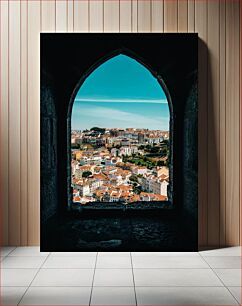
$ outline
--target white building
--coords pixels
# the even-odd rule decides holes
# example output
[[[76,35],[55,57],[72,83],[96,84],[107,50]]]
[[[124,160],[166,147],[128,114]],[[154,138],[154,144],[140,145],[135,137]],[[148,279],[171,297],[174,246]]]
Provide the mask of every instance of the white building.
[[[76,169],[74,174],[76,179],[81,179],[82,177],[82,175],[83,171],[78,168],[79,169]]]
[[[130,155],[134,154],[138,152],[138,147],[136,146],[122,146],[120,149],[120,155],[123,156],[121,155],[125,155],[132,156]]]
[[[148,172],[148,169],[145,167],[136,167],[133,169],[133,173],[137,175],[140,175],[138,174],[142,175]]]
[[[149,183],[149,191],[151,192],[165,196],[167,196],[167,190],[168,182],[165,180],[159,179],[155,178],[157,179],[151,179]]]
[[[111,150],[111,154],[114,158],[115,157],[119,156],[120,152],[120,150],[116,148],[112,148]]]
[[[114,144],[117,140],[117,137],[108,137],[107,140],[108,144],[110,145]]]
[[[82,138],[76,138],[76,139],[75,143],[80,144],[82,144]]]
[[[139,180],[141,184],[142,190],[153,193],[158,194],[165,196],[167,196],[167,188],[168,184],[169,184],[167,180],[159,178],[153,175],[145,175]]]
[[[157,144],[161,143],[164,139],[162,136],[158,136],[156,137],[145,137],[145,141],[149,143],[150,144]]]
[[[87,160],[88,165],[89,164],[96,165],[100,165],[101,163],[102,158],[99,156],[95,156]]]
[[[161,182],[161,193],[159,194],[166,196],[167,198],[167,188],[169,184],[167,181],[168,180],[163,180],[163,182]]]
[[[96,189],[102,185],[102,181],[101,183],[100,180],[93,180],[90,182],[89,193],[91,192],[92,194]]]
[[[141,201],[150,201],[150,196],[147,194],[141,193],[140,195]]]
[[[90,193],[90,189],[88,184],[82,182],[81,181],[79,185],[79,182],[76,182],[78,183],[73,185],[74,189],[78,190],[80,195],[81,196],[85,196],[89,194]]]
[[[110,195],[110,202],[119,202],[120,198],[120,193],[115,191],[112,191]]]
[[[83,185],[80,191],[80,193],[82,196],[86,196],[90,194],[90,188],[88,184],[84,185]]]
[[[128,139],[122,139],[121,141],[121,145],[124,146],[128,146],[130,144],[130,140]]]

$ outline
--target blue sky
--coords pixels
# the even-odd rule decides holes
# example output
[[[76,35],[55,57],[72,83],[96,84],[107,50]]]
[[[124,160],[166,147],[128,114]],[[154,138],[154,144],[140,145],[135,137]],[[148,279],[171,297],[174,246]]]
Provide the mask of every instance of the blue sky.
[[[111,128],[112,127],[126,128],[130,127],[137,128],[145,128],[152,129],[169,130],[169,109],[167,100],[164,92],[158,82],[146,68],[135,60],[125,55],[119,55],[110,59],[93,71],[81,86],[77,94],[73,105],[72,114],[72,129],[89,129],[94,126]]]

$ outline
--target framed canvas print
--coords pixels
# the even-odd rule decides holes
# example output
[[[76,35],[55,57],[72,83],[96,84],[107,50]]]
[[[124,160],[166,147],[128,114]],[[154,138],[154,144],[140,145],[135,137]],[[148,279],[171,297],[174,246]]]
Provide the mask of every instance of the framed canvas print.
[[[197,59],[198,39],[197,34],[110,34],[83,33],[67,34],[41,33],[41,208],[41,251],[196,251],[198,226],[197,209],[197,112],[198,108],[197,87]]]

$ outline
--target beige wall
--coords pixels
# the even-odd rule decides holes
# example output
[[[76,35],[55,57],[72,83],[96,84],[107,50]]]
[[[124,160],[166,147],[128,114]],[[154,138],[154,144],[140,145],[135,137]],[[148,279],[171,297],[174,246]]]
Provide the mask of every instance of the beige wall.
[[[240,63],[239,0],[228,1],[204,0],[68,0],[8,0],[1,0],[1,197],[3,222],[1,222],[3,243],[11,245],[35,245],[39,243],[39,176],[40,106],[39,97],[40,93],[39,32],[193,32],[198,32],[203,42],[199,54],[199,240],[201,246],[239,245],[239,199],[239,161],[240,87]]]

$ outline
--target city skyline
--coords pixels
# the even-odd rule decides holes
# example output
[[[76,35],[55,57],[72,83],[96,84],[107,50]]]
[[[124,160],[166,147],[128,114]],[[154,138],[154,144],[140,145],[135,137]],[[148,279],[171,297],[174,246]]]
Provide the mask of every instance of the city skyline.
[[[169,134],[169,130],[154,129],[142,128],[135,128],[131,126],[124,128],[122,128],[118,126],[112,127],[108,127],[108,128],[104,126],[100,127],[102,126],[92,126],[91,128],[87,129],[82,129],[84,130],[78,129],[72,129],[72,132],[79,131],[84,132],[82,131],[87,131],[87,130],[91,131],[91,129],[95,128],[99,128],[107,130],[123,130],[125,131],[131,129],[135,129],[135,130],[144,132],[147,131],[153,131],[168,132]]]
[[[157,130],[137,129],[131,128],[123,129],[105,129],[94,126],[92,130],[78,131],[72,131],[71,137],[72,151],[72,159],[71,163],[72,173],[73,201],[76,208],[91,202],[118,202],[124,204],[128,204],[143,201],[149,202],[156,201],[168,201],[168,195],[167,190],[169,183],[169,132]]]

